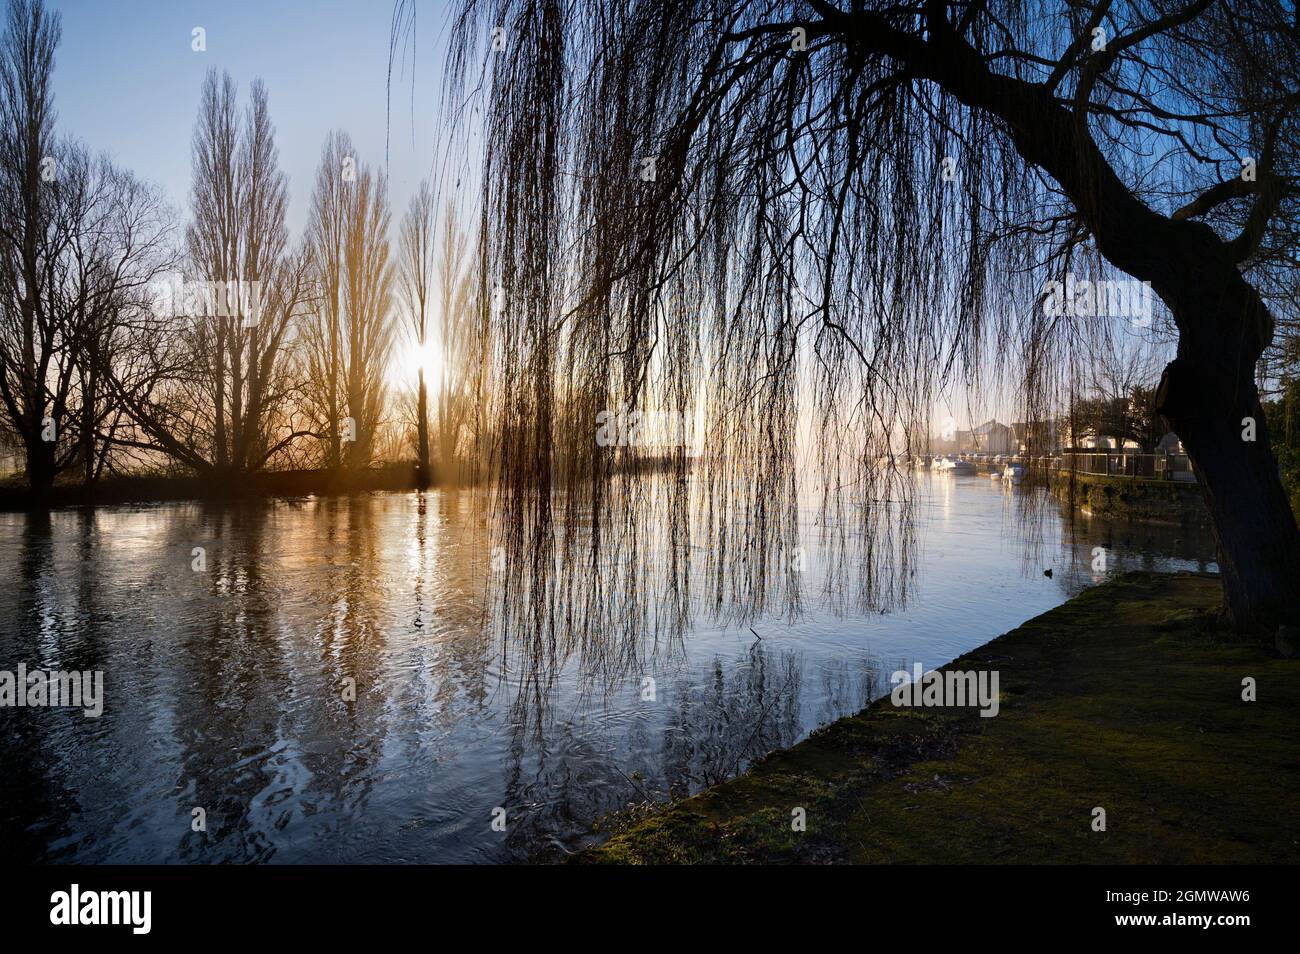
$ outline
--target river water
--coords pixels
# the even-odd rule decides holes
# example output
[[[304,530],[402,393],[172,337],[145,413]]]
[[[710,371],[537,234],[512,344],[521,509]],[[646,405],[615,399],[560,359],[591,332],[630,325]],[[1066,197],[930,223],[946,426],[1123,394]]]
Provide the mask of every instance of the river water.
[[[749,618],[694,607],[680,633],[638,632],[611,665],[607,646],[515,645],[493,623],[485,588],[494,565],[481,505],[469,492],[398,493],[219,505],[180,503],[57,511],[48,515],[0,514],[0,670],[101,670],[104,675],[103,715],[91,719],[75,708],[0,708],[0,858],[51,862],[492,862],[553,858],[596,841],[591,825],[612,811],[697,790],[863,706],[889,687],[888,674],[916,662],[935,667],[1128,568],[1214,570],[1212,542],[1204,531],[1083,519],[1068,525],[1054,499],[1040,499],[1038,528],[1026,531],[1024,494],[1041,494],[977,476],[916,475],[916,548],[905,600],[877,606],[836,598],[810,549],[805,590],[797,608],[784,600]]]

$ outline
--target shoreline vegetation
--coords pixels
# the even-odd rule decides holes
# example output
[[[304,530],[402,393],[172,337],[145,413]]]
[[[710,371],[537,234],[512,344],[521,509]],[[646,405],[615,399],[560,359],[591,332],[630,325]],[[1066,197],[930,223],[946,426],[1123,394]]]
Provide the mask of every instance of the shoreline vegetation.
[[[1111,519],[1176,524],[1196,523],[1209,525],[1210,518],[1199,483],[1123,476],[1110,476],[1071,472],[1049,474],[1049,489],[1062,504],[1075,509],[1086,515]]]
[[[264,471],[224,480],[214,475],[137,475],[109,478],[93,484],[57,484],[42,495],[34,493],[24,484],[0,484],[0,512],[49,509],[69,507],[196,500],[231,500],[283,496],[303,496],[315,494],[341,494],[390,490],[415,490],[421,487],[414,462],[361,469],[327,469]]]
[[[941,670],[999,670],[1001,710],[996,718],[980,718],[978,708],[896,708],[887,697],[754,764],[745,774],[648,814],[646,806],[605,820],[611,839],[575,857],[579,863],[1117,863],[1295,863],[1300,860],[1300,818],[1293,810],[1300,791],[1300,664],[1259,645],[1231,641],[1217,633],[1223,586],[1216,575],[1138,572],[1099,585],[953,661]],[[1243,681],[1253,678],[1258,701],[1244,701]],[[805,811],[806,831],[791,830],[795,809]],[[1094,831],[1097,807],[1105,809],[1106,831]]]
[[[214,501],[319,495],[342,495],[383,491],[408,491],[473,487],[484,482],[482,475],[475,475],[469,465],[457,466],[447,473],[434,466],[428,480],[421,480],[415,461],[403,461],[362,468],[270,470],[231,475],[225,479],[215,474],[187,475],[129,475],[110,477],[91,484],[78,483],[56,484],[46,492],[34,492],[20,475],[0,483],[0,513],[130,503],[152,503],[190,500]],[[612,471],[645,475],[671,471],[672,461],[669,456],[647,456],[613,466]]]
[[[348,467],[257,471],[223,478],[215,474],[120,474],[90,483],[58,483],[44,492],[35,492],[19,474],[0,481],[0,513],[51,508],[195,500],[230,500],[447,488],[475,486],[483,480],[470,465],[459,462],[448,470],[435,465],[423,481],[415,461],[397,461],[361,468]],[[1061,502],[1091,516],[1164,523],[1209,522],[1198,484],[1074,473],[1073,482],[1057,473],[1048,476],[1049,491]],[[650,455],[613,464],[612,471],[649,474],[672,471],[672,455]]]

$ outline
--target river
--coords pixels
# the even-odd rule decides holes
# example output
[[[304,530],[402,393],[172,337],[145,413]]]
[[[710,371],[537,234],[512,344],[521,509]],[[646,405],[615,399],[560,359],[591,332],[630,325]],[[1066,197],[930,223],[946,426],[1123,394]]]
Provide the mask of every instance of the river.
[[[916,662],[935,667],[1127,568],[1214,570],[1212,541],[1204,531],[1083,519],[1068,525],[1054,500],[1040,499],[1038,528],[1027,530],[1023,495],[1043,493],[976,476],[916,475],[916,548],[906,570],[906,598],[877,605],[843,598],[812,547],[801,558],[801,592],[747,616],[724,612],[708,599],[691,599],[680,630],[663,625],[580,640],[517,645],[493,623],[485,589],[494,565],[482,508],[470,492],[399,493],[216,504],[176,503],[61,510],[46,515],[0,514],[0,669],[103,671],[103,713],[91,719],[75,708],[0,708],[0,856],[17,861],[108,863],[175,862],[494,862],[555,858],[593,842],[592,825],[612,812],[698,790],[862,707],[889,687],[889,673]],[[660,603],[652,588],[643,600],[653,616]]]

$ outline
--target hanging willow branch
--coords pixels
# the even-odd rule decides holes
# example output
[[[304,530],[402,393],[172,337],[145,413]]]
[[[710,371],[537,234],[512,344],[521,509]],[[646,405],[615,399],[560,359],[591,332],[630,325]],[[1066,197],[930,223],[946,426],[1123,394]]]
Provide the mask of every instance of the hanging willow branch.
[[[850,573],[869,601],[902,595],[909,565],[911,489],[891,461],[926,450],[933,399],[954,386],[975,396],[1014,383],[1024,418],[1035,423],[1061,413],[1086,361],[1118,333],[1107,317],[1063,319],[1041,306],[1047,281],[1065,274],[1150,281],[1179,318],[1182,273],[1148,246],[1197,237],[1203,215],[1267,290],[1272,242],[1295,214],[1296,127],[1286,77],[1298,58],[1290,19],[1281,5],[1192,3],[844,2],[463,0],[452,34],[448,93],[466,124],[482,117],[482,336],[491,353],[492,462],[506,528],[512,598],[526,597],[537,631],[583,641],[572,586],[556,580],[556,566],[586,573],[585,604],[602,627],[622,626],[630,603],[686,611],[680,586],[669,603],[641,586],[643,562],[661,559],[670,578],[692,546],[703,546],[709,605],[763,607],[769,594],[796,596],[786,572],[803,501],[809,501],[832,549],[858,548]],[[625,409],[678,415],[699,423],[698,455],[667,447],[604,447],[595,438],[598,413]],[[1253,149],[1266,123],[1268,188],[1206,190]],[[671,544],[652,558],[632,516],[653,509],[665,516]],[[651,458],[668,472],[662,483],[628,479]]]

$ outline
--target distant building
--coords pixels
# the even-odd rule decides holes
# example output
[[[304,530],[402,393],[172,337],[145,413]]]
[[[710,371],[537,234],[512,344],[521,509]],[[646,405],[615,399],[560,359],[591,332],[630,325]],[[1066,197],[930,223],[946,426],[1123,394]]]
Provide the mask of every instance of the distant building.
[[[971,430],[957,430],[952,433],[952,437],[932,436],[929,445],[930,452],[936,454],[962,454],[974,452],[975,442]]]
[[[1014,453],[1018,450],[1012,428],[991,419],[970,432],[973,452],[995,455],[1005,455]]]
[[[952,437],[948,438],[938,435],[932,435],[929,442],[928,449],[930,453],[941,455],[945,454],[958,453],[959,439],[970,432],[956,431]]]
[[[1080,437],[1075,446],[1081,449],[1112,450],[1130,450],[1141,451],[1141,446],[1138,441],[1131,439],[1123,439],[1114,436],[1100,435],[1085,435]]]
[[[1016,422],[1011,425],[1012,440],[1014,444],[1014,452],[1034,456],[1057,456],[1062,448],[1062,437],[1068,433],[1068,425],[1063,422],[1059,423],[1053,420],[1034,422]]]
[[[948,440],[938,436],[931,437],[930,449],[933,454],[969,454],[974,453],[994,455],[1009,455],[1017,452],[1016,438],[1012,427],[992,419],[970,430],[956,430]]]

